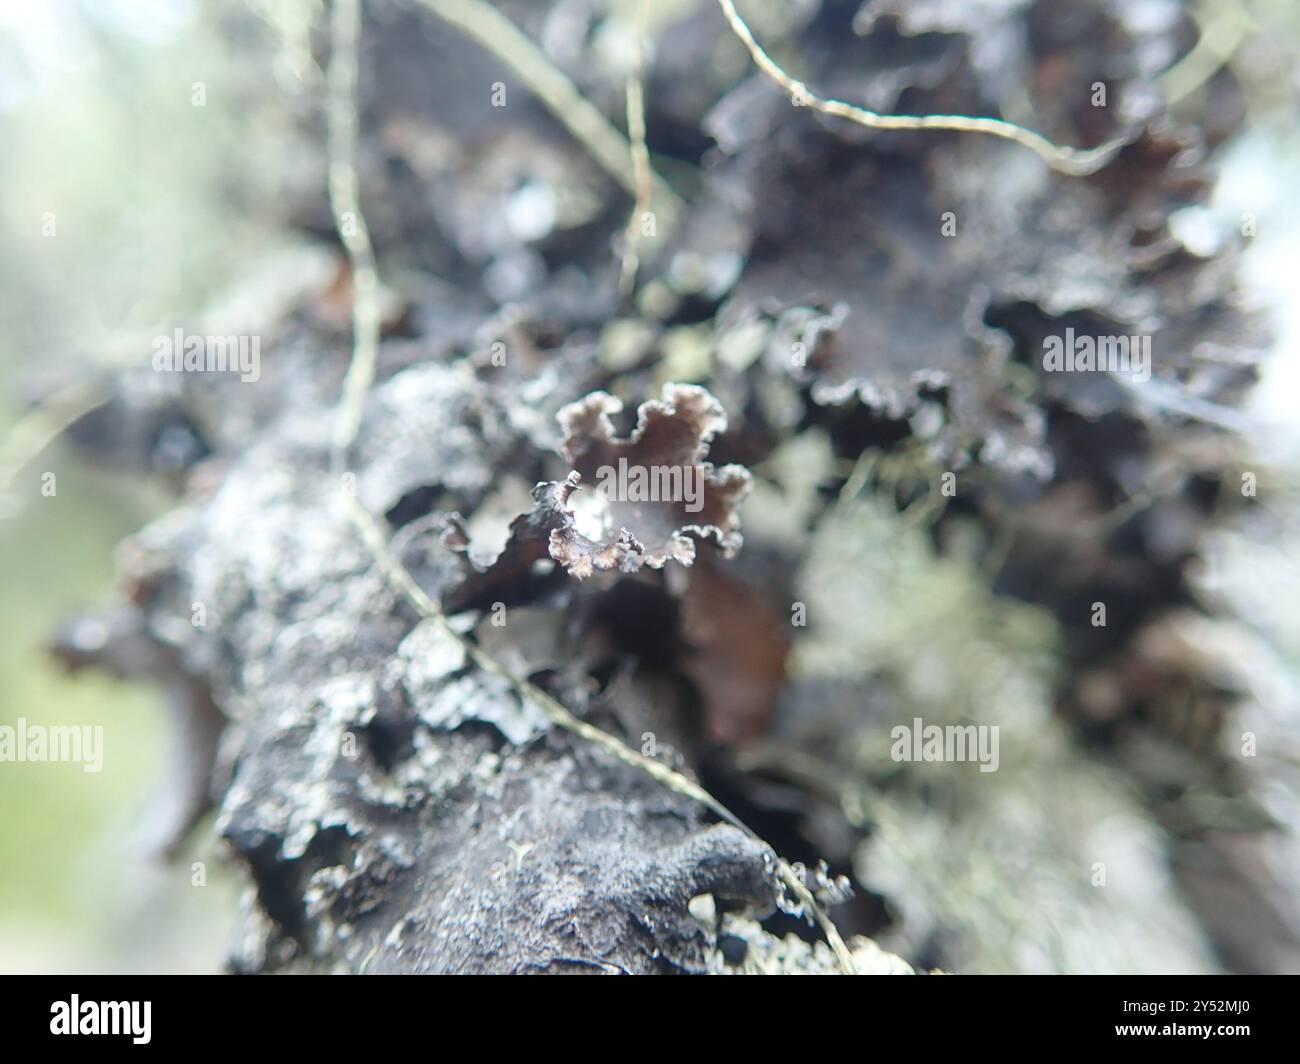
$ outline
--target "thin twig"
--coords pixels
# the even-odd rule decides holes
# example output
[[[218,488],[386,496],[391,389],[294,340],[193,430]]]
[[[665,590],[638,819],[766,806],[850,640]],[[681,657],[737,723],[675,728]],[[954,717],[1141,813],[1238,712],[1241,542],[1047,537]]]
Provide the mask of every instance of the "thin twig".
[[[1156,78],[1157,83],[1164,93],[1167,105],[1172,107],[1184,100],[1212,78],[1231,58],[1256,24],[1244,6],[1232,4],[1215,12],[1206,19],[1204,10],[1192,10],[1189,15],[1198,28],[1198,40],[1191,50]]]
[[[929,129],[988,134],[1020,144],[1042,157],[1055,170],[1077,176],[1094,172],[1107,163],[1127,141],[1118,138],[1100,146],[1087,150],[1057,145],[1042,135],[1010,122],[996,118],[953,115],[883,115],[848,103],[819,96],[780,67],[758,43],[749,27],[736,10],[733,0],[718,0],[724,14],[733,31],[746,47],[756,65],[800,103],[823,113],[844,118],[870,128],[892,130],[918,130]]]
[[[644,97],[645,37],[647,31],[646,0],[642,0],[638,6],[636,52],[633,67],[628,76],[626,91],[627,124],[635,182],[635,202],[625,230],[625,243],[621,267],[620,287],[624,294],[632,292],[639,266],[639,242],[644,221],[651,211],[653,187],[653,173],[647,146]]]
[[[353,352],[344,382],[333,442],[332,467],[337,475],[346,467],[349,450],[359,430],[365,395],[374,379],[381,325],[378,276],[369,231],[359,204],[355,155],[358,119],[355,101],[358,69],[358,41],[360,30],[360,0],[335,0],[331,21],[331,55],[328,72],[328,106],[329,198],[335,225],[349,259],[351,269]]]
[[[509,66],[536,96],[587,150],[598,163],[634,197],[638,194],[632,148],[622,135],[603,115],[509,18],[483,0],[418,0],[421,4],[449,24],[462,31]],[[651,171],[655,196],[660,206],[660,223],[670,229],[683,208],[682,200],[665,181]]]
[[[103,379],[88,380],[81,378],[57,389],[20,417],[11,428],[0,447],[0,496],[9,490],[20,471],[68,428],[82,417],[107,403],[113,395],[111,383]]]

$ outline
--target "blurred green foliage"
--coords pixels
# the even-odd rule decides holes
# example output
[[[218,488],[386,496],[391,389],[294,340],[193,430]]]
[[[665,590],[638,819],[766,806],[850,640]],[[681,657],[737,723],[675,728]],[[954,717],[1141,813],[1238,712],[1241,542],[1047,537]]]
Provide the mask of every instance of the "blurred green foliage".
[[[41,393],[85,377],[89,364],[144,363],[152,335],[171,329],[198,312],[263,244],[270,229],[258,204],[270,200],[251,157],[259,138],[239,104],[239,80],[251,75],[208,21],[222,12],[174,2],[140,5],[37,5],[0,14],[0,299],[0,441]],[[167,715],[157,690],[92,674],[65,677],[43,650],[55,626],[79,609],[112,597],[114,546],[169,505],[161,489],[95,468],[57,442],[27,463],[0,504],[0,723],[100,725],[104,728],[104,770],[89,774],[76,764],[0,763],[0,970],[210,970],[219,965],[233,905],[233,877],[207,854],[190,855],[170,867],[141,854],[136,832],[167,769]],[[192,860],[204,861],[207,888],[195,890]],[[55,473],[56,495],[41,494],[41,475]]]

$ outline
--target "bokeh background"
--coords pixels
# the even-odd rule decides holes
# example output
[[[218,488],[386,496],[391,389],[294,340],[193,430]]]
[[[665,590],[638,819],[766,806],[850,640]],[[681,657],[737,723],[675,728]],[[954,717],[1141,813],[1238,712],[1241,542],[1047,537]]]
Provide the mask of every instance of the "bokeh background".
[[[32,416],[36,400],[94,385],[92,365],[139,360],[153,335],[209,304],[233,275],[264,252],[269,232],[256,136],[232,106],[230,84],[259,73],[247,70],[212,30],[214,13],[184,2],[42,2],[0,8],[0,127],[7,148],[0,155],[0,376],[4,477],[18,477],[3,498],[0,667],[0,721],[105,725],[105,768],[96,775],[69,764],[3,764],[0,773],[0,971],[214,971],[220,964],[236,895],[228,870],[201,846],[169,864],[148,857],[143,823],[166,768],[167,712],[157,689],[113,680],[89,670],[71,679],[44,652],[60,621],[111,592],[115,544],[168,507],[166,493],[110,468],[88,466],[56,440],[21,470],[12,467],[52,431],[50,419]],[[39,474],[56,476],[54,497],[39,495]],[[206,887],[194,887],[194,861],[205,862]],[[208,106],[193,106],[195,82],[205,85]]]

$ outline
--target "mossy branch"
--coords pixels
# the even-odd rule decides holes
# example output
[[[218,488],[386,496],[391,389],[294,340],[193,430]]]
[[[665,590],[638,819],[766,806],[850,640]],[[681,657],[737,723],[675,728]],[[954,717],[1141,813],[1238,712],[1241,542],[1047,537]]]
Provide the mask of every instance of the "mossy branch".
[[[378,277],[368,233],[359,202],[355,164],[356,122],[355,88],[360,17],[359,0],[336,0],[332,16],[332,52],[329,73],[329,170],[332,213],[352,265],[354,346],[338,410],[331,466],[341,474],[360,425],[365,398],[374,377],[379,337]],[[389,549],[380,524],[351,493],[341,492],[345,508],[389,584],[424,618],[431,620],[459,643],[476,666],[505,680],[520,696],[536,704],[555,725],[603,749],[618,760],[641,771],[669,789],[703,805],[722,820],[762,843],[757,834],[700,785],[665,765],[634,751],[619,739],[578,718],[558,700],[527,680],[516,676],[498,660],[452,626],[438,604],[419,585]],[[763,843],[773,855],[779,878],[819,924],[846,975],[857,973],[852,955],[827,913],[788,863]],[[421,0],[431,7],[447,6],[440,0]],[[483,6],[459,0],[452,8]],[[369,279],[365,285],[355,282],[363,272]],[[351,236],[342,230],[350,223]]]

